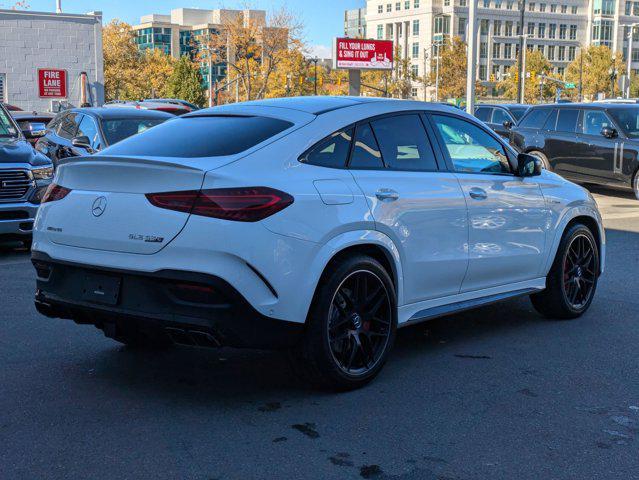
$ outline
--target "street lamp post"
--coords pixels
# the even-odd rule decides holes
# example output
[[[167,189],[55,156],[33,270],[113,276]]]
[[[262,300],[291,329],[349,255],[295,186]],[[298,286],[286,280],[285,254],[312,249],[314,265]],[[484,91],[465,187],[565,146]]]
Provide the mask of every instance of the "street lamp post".
[[[614,98],[614,83],[618,75],[618,71],[615,67],[615,63],[616,59],[614,55],[612,58],[613,63],[611,68],[608,71],[609,76],[611,83],[611,94],[610,98]]]
[[[317,96],[318,94],[318,80],[317,76],[318,70],[318,65],[319,59],[317,56],[312,58],[308,59],[308,62],[313,63],[314,63],[314,95]]]
[[[525,16],[526,0],[520,0],[519,4],[520,10],[520,51],[518,63],[519,78],[518,87],[518,103],[524,103],[525,97],[525,60],[526,38],[524,35],[524,20]]]

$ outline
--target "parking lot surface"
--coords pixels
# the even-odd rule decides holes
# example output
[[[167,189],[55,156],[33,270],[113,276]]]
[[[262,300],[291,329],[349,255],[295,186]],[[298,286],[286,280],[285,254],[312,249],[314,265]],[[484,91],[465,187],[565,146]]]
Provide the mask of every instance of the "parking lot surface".
[[[607,267],[591,309],[580,320],[564,322],[547,321],[539,317],[525,298],[460,314],[401,330],[393,354],[381,375],[365,389],[345,394],[328,394],[303,388],[295,379],[283,355],[275,352],[193,349],[178,347],[159,353],[130,350],[104,338],[96,328],[40,317],[32,306],[34,276],[27,253],[8,246],[0,247],[0,474],[1,479],[283,479],[541,479],[639,479],[639,317],[639,202],[629,194],[595,189],[608,234]]]

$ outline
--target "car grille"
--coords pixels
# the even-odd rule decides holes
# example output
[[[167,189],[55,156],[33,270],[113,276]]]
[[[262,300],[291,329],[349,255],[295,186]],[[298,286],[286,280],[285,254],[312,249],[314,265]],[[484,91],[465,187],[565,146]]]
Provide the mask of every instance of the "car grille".
[[[16,200],[21,199],[26,195],[33,183],[31,176],[28,170],[20,169],[0,169],[0,201]]]

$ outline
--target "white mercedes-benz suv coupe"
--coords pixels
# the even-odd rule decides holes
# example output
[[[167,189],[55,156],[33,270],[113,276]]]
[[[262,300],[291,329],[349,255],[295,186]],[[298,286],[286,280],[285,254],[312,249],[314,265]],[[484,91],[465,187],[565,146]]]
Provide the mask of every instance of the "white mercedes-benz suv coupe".
[[[158,346],[171,342],[192,345],[288,349],[295,367],[317,385],[342,390],[362,386],[379,373],[391,350],[397,328],[508,298],[528,294],[539,313],[554,319],[577,318],[589,308],[604,264],[605,236],[597,206],[587,191],[542,168],[538,158],[516,153],[485,125],[453,107],[411,101],[340,97],[308,97],[257,101],[197,111],[165,123],[89,157],[63,161],[37,215],[32,258],[37,274],[36,308],[44,315],[97,326],[109,337],[129,345]]]

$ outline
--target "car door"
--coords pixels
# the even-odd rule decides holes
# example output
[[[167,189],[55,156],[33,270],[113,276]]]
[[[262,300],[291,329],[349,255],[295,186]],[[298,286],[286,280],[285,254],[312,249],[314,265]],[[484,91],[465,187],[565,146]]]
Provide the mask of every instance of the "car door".
[[[575,165],[575,171],[580,180],[591,181],[597,183],[609,183],[615,181],[615,160],[620,153],[621,143],[619,138],[607,138],[601,134],[604,127],[614,127],[613,123],[604,110],[596,109],[584,109],[578,135],[579,141],[577,147],[577,161]]]
[[[579,109],[573,108],[557,108],[552,111],[545,122],[543,134],[545,137],[544,153],[548,159],[551,169],[557,173],[572,178],[577,174],[578,167],[577,151],[579,140],[577,133],[577,129],[579,117]]]
[[[480,126],[466,119],[446,114],[432,114],[431,118],[450,168],[458,178],[468,206],[469,232],[469,267],[462,285],[462,293],[530,280],[541,276],[547,222],[550,218],[540,187],[535,177],[523,178],[514,175],[509,155],[513,156],[496,137]]]
[[[391,238],[397,247],[402,260],[404,285],[402,305],[459,293],[460,287],[468,265],[468,256],[466,248],[468,237],[466,204],[459,183],[454,174],[440,170],[423,119],[419,113],[408,113],[377,118],[357,125],[349,169],[366,197],[377,229]]]

